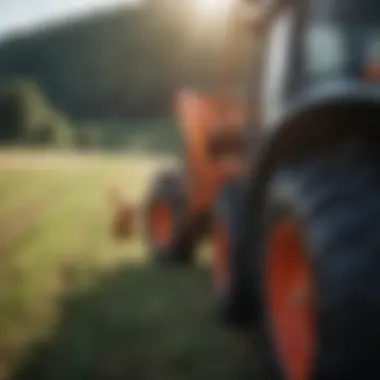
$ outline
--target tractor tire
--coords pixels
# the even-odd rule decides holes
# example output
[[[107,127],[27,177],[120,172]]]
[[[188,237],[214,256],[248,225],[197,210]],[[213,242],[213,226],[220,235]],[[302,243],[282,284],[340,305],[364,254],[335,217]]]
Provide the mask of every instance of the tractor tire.
[[[186,218],[186,191],[184,181],[184,177],[181,172],[171,171],[158,174],[154,182],[148,197],[146,212],[146,227],[149,254],[155,262],[166,263],[173,262],[185,264],[190,263],[194,257],[195,236],[192,230],[188,225]]]
[[[249,279],[246,266],[243,259],[241,247],[244,200],[244,184],[242,180],[231,180],[222,186],[215,203],[212,219],[211,234],[212,265],[213,279],[213,288],[216,301],[216,306],[217,314],[221,321],[228,326],[236,328],[245,328],[251,320]]]
[[[261,220],[263,228],[260,232],[262,239],[258,252],[256,269],[259,291],[262,321],[260,329],[267,360],[268,379],[293,380],[339,380],[380,379],[380,201],[380,162],[378,153],[369,151],[367,147],[354,144],[341,147],[333,152],[327,152],[302,163],[289,165],[275,172],[266,188]]]

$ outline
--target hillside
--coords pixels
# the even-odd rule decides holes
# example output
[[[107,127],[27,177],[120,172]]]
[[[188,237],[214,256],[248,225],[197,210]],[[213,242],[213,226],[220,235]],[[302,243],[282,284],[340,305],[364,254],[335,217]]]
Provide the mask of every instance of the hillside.
[[[148,112],[150,117],[158,117],[167,116],[170,111],[170,102],[174,89],[181,84],[196,83],[205,84],[215,70],[214,61],[217,45],[206,46],[204,37],[189,43],[179,13],[178,3],[166,0],[167,8],[156,5],[153,1],[150,6],[139,8],[126,8],[47,29],[42,29],[30,35],[18,36],[0,44],[0,83],[12,77],[26,77],[36,82],[53,104],[71,117],[77,118],[117,118],[146,117]]]

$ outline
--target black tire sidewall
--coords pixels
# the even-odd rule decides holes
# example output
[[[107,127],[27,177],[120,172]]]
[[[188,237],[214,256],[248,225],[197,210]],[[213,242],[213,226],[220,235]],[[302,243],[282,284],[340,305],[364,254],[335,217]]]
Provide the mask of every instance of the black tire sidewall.
[[[266,245],[270,228],[280,220],[285,218],[293,220],[300,228],[313,277],[316,301],[316,355],[311,380],[351,380],[361,378],[379,378],[380,372],[379,359],[380,321],[380,278],[378,274],[380,241],[378,230],[380,223],[380,204],[379,197],[380,185],[379,154],[377,149],[371,150],[368,144],[354,142],[322,153],[318,156],[311,157],[303,162],[284,165],[274,171],[265,189],[260,192],[259,203],[261,207],[255,233],[260,238],[253,254],[256,258],[254,280],[259,290],[260,327],[259,332],[263,353],[264,366],[269,369],[267,378],[284,380],[267,324],[266,308],[264,302],[263,279]]]
[[[241,179],[237,179],[226,182],[220,190],[214,206],[213,219],[213,223],[223,223],[227,234],[229,252],[228,253],[228,283],[222,288],[213,285],[217,311],[223,322],[238,327],[245,327],[250,323],[251,315],[249,280],[245,271],[246,267],[244,257],[242,253],[242,241],[244,229],[244,220],[243,215],[245,182]]]

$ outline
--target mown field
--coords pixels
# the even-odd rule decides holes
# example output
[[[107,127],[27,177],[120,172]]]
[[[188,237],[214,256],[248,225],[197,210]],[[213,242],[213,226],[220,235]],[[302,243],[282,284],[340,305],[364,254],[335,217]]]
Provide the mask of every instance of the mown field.
[[[111,208],[106,196],[110,187],[119,186],[134,203],[141,204],[150,178],[160,166],[170,161],[163,158],[136,156],[110,156],[0,151],[0,379],[72,379],[190,380],[259,379],[256,354],[250,339],[225,329],[217,323],[212,307],[207,260],[192,268],[159,268],[152,265],[146,256],[141,225],[134,237],[126,242],[115,242],[110,235]]]

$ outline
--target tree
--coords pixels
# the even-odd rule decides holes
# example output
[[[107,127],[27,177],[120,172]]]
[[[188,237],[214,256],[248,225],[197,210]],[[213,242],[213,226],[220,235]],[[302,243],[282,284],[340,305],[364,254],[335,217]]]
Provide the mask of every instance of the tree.
[[[76,134],[76,145],[81,148],[94,148],[99,147],[102,145],[103,141],[103,137],[100,129],[96,126],[90,124],[90,125],[81,126],[77,131]]]
[[[67,118],[63,113],[56,111],[51,111],[47,117],[42,127],[38,131],[33,141],[39,143],[50,145],[57,147],[69,147],[73,145],[74,139],[73,132],[71,128],[70,124]]]
[[[19,79],[9,81],[0,92],[0,141],[11,142],[27,141],[33,138],[32,136],[37,133],[42,126],[50,108],[45,98],[39,88],[31,81]]]

